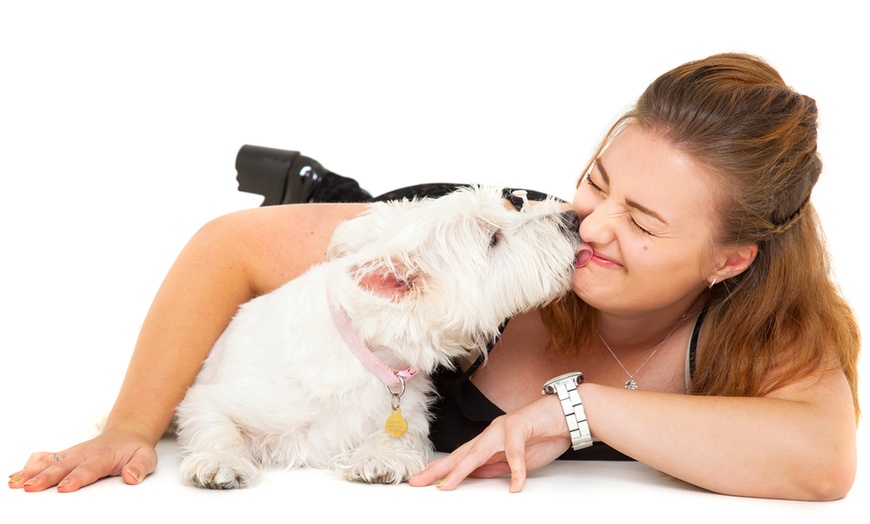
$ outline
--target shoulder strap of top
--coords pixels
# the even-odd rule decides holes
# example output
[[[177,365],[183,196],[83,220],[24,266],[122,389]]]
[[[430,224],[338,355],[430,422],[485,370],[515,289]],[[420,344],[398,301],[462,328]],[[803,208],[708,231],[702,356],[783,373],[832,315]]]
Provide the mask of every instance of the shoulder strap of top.
[[[484,355],[480,355],[469,367],[469,368],[462,373],[459,379],[461,380],[465,380],[473,374],[485,361]],[[503,333],[510,319],[507,319],[499,326],[498,335],[487,344],[487,353],[491,352]]]
[[[685,376],[685,381],[686,392],[690,392],[691,381],[695,371],[696,365],[696,359],[697,349],[701,327],[703,323],[707,310],[705,306],[696,319],[687,349]]]

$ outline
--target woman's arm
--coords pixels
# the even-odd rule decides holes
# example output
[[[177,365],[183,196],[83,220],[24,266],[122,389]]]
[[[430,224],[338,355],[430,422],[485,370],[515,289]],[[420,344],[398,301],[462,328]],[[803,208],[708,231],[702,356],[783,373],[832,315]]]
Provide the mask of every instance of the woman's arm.
[[[101,434],[94,439],[57,453],[61,460],[52,459],[48,453],[37,453],[31,456],[23,470],[10,476],[9,486],[37,492],[58,484],[59,491],[73,491],[106,476],[121,475],[128,484],[137,484],[156,468],[155,446],[171,420],[175,408],[191,384],[213,345],[241,304],[253,297],[273,290],[323,259],[330,238],[337,223],[358,215],[365,207],[361,205],[317,205],[264,207],[238,212],[212,221],[195,234],[177,258],[158,291],[144,323],[118,397]]]
[[[710,490],[733,495],[808,500],[830,500],[844,497],[854,481],[856,465],[855,417],[850,388],[840,370],[829,370],[807,377],[762,398],[708,397],[626,390],[586,383],[579,388],[593,437],[665,473]],[[410,481],[414,485],[427,485],[440,480],[440,489],[454,489],[466,476],[491,477],[508,473],[512,474],[511,491],[521,490],[527,470],[544,465],[559,456],[570,444],[559,402],[550,395],[495,421],[485,432],[449,456],[431,463],[428,469]]]

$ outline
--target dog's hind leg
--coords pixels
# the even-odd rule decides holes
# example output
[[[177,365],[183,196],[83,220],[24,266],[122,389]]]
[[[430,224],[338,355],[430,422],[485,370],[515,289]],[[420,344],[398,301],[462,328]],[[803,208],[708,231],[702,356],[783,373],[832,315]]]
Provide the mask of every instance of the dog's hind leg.
[[[193,386],[178,409],[178,438],[184,449],[184,456],[181,466],[181,477],[195,485],[212,489],[231,489],[244,487],[255,483],[259,475],[258,461],[253,456],[243,429],[215,403],[205,391],[209,386]]]

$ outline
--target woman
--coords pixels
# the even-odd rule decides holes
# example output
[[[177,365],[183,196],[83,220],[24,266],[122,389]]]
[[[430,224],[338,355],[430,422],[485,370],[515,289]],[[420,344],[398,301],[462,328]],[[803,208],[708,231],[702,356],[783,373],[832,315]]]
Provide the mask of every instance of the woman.
[[[511,490],[521,490],[527,470],[550,462],[571,446],[565,414],[554,395],[541,396],[542,383],[567,371],[582,371],[587,381],[577,386],[594,444],[576,453],[627,456],[706,489],[737,495],[822,500],[844,497],[853,482],[856,464],[856,365],[860,341],[854,317],[828,276],[827,256],[809,195],[822,168],[816,150],[816,108],[813,100],[788,90],[777,72],[760,60],[746,55],[720,55],[674,68],[651,84],[633,109],[613,127],[579,183],[573,205],[582,219],[580,234],[595,250],[591,261],[574,273],[574,294],[551,306],[511,319],[484,367],[465,364],[458,372],[437,377],[444,396],[432,438],[446,452],[463,440],[472,439],[410,481],[451,490],[469,474],[483,477],[512,473]],[[10,476],[10,486],[35,492],[56,485],[60,491],[73,491],[106,475],[122,475],[127,483],[138,484],[157,465],[154,447],[216,338],[243,301],[276,288],[322,258],[334,224],[361,213],[365,205],[276,206],[241,212],[212,221],[193,237],[169,272],[146,319],[122,388],[102,435],[56,454],[35,453],[22,471]]]

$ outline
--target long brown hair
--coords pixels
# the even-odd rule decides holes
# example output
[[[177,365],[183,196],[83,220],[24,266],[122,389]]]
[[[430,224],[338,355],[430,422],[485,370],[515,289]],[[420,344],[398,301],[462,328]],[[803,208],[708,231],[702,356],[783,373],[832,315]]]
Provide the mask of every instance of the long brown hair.
[[[816,147],[818,113],[813,99],[790,90],[776,70],[757,57],[741,54],[721,54],[682,65],[657,78],[640,97],[636,105],[612,126],[595,156],[627,125],[637,125],[658,134],[713,173],[719,186],[716,242],[732,246],[759,245],[756,259],[745,272],[710,289],[696,372],[692,376],[691,393],[700,395],[761,396],[828,365],[841,366],[850,385],[858,417],[857,370],[860,336],[854,314],[833,281],[824,236],[809,196],[823,168]],[[595,311],[572,294],[548,307],[542,313],[554,346],[563,352],[590,346]]]

